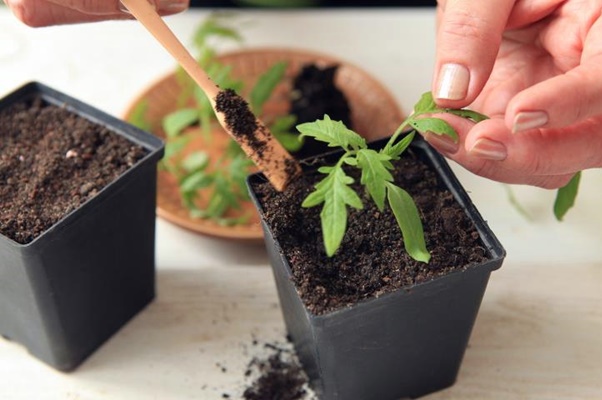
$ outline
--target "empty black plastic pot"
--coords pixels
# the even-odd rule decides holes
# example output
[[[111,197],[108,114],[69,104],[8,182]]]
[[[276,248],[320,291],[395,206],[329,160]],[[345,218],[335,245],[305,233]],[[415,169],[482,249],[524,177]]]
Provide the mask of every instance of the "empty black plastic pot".
[[[37,96],[49,103],[65,107],[77,115],[104,126],[147,150],[146,156],[81,206],[70,213],[30,243],[20,244],[0,234],[0,334],[25,346],[31,354],[55,368],[64,371],[72,370],[149,303],[155,297],[155,246],[156,166],[163,154],[164,146],[161,140],[122,121],[40,83],[31,82],[0,100],[0,108]]]
[[[393,400],[419,397],[450,386],[455,382],[461,363],[491,272],[500,267],[505,256],[505,251],[478,212],[444,159],[422,140],[416,140],[412,145],[413,151],[436,171],[441,184],[448,188],[474,224],[488,253],[486,262],[410,287],[359,303],[353,306],[322,315],[315,315],[308,311],[298,294],[292,279],[291,269],[278,240],[263,215],[262,207],[254,193],[254,186],[266,180],[261,173],[249,177],[248,186],[260,214],[286,327],[313,387],[323,400]],[[384,140],[373,144],[376,148],[385,144]]]

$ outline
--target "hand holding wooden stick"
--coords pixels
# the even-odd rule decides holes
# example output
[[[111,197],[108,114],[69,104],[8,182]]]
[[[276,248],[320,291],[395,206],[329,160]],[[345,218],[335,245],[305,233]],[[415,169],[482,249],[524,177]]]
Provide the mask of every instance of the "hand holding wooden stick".
[[[261,170],[276,190],[281,191],[286,187],[291,180],[301,173],[301,169],[298,163],[282,146],[270,132],[268,128],[252,113],[247,102],[232,90],[221,90],[209,77],[166,24],[147,0],[121,0],[122,3],[132,14],[160,43],[178,62],[209,98],[220,123],[249,157]]]

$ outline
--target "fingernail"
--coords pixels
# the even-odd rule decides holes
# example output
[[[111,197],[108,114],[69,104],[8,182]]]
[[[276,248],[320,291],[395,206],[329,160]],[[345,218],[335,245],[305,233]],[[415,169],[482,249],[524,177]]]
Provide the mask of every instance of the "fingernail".
[[[465,98],[467,94],[470,77],[470,73],[468,69],[462,65],[458,64],[449,63],[443,65],[439,73],[435,97],[439,99],[454,100],[461,100]]]
[[[469,151],[469,154],[482,158],[490,160],[499,161],[506,159],[507,155],[507,151],[505,145],[499,142],[486,138],[478,139]]]
[[[528,130],[538,128],[543,126],[547,123],[549,119],[547,113],[543,111],[526,111],[524,112],[519,112],[516,116],[514,120],[512,132],[514,133]]]
[[[155,7],[159,12],[163,11],[164,12],[177,12],[184,11],[188,6],[188,2],[184,0],[185,1],[179,0],[155,0],[156,5]]]
[[[446,136],[438,135],[431,132],[427,132],[422,135],[426,141],[438,150],[444,153],[453,154],[457,152],[459,148],[458,144],[453,141],[450,137]]]

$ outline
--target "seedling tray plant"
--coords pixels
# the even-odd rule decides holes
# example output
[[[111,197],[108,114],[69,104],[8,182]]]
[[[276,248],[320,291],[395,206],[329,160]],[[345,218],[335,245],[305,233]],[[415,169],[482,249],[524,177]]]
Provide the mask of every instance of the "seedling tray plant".
[[[155,261],[154,257],[156,174],[157,164],[163,153],[163,141],[149,134],[40,83],[31,82],[0,100],[0,177],[0,198],[3,205],[0,218],[0,334],[7,339],[20,343],[33,355],[56,369],[67,371],[75,368],[155,297]]]
[[[359,136],[339,122],[327,118],[297,127],[302,134],[341,147],[341,151],[306,160],[304,175],[281,193],[275,191],[260,173],[249,177],[248,186],[259,211],[287,329],[315,390],[326,400],[342,399],[350,400],[415,398],[452,385],[455,381],[490,274],[502,264],[506,253],[478,212],[443,158],[412,132],[406,132],[407,127],[456,137],[453,128],[431,114],[447,112],[477,121],[485,117],[468,110],[439,110],[428,93],[424,95],[411,115],[390,138],[368,144]]]

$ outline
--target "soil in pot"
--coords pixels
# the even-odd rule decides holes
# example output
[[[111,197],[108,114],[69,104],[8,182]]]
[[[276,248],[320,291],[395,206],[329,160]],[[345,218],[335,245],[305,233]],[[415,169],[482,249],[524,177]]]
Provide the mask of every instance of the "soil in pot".
[[[265,217],[290,264],[298,292],[310,312],[317,315],[324,314],[390,292],[424,282],[459,269],[464,269],[485,261],[488,253],[472,223],[447,189],[439,182],[434,172],[410,149],[395,166],[394,176],[396,184],[408,191],[415,201],[421,213],[425,234],[427,247],[431,253],[431,261],[427,264],[415,261],[406,253],[397,223],[389,208],[380,213],[363,189],[353,188],[363,196],[364,210],[349,209],[348,229],[341,246],[332,258],[327,257],[324,250],[319,215],[321,207],[301,208],[302,202],[322,175],[306,173],[303,177],[290,184],[284,192],[278,193],[267,183],[261,183],[255,188],[258,201],[262,204]],[[356,184],[361,180],[354,168],[346,172],[355,179]]]
[[[22,244],[29,243],[62,218],[83,204],[147,154],[147,150],[129,141],[106,128],[93,123],[62,107],[48,103],[37,97],[16,104],[0,111],[0,205],[0,234]]]

